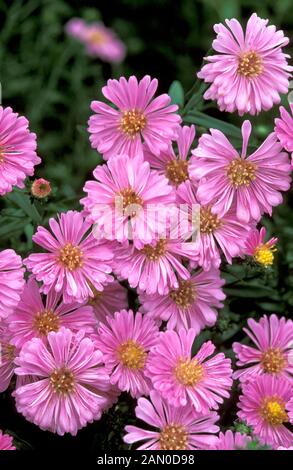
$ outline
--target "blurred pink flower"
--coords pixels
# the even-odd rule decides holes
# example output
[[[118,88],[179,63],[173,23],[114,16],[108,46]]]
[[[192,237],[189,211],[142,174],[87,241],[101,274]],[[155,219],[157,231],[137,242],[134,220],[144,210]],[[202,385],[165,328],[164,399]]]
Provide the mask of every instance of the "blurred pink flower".
[[[132,311],[123,310],[114,314],[113,317],[107,317],[107,323],[100,325],[96,339],[97,348],[102,351],[104,360],[106,367],[110,374],[110,381],[112,385],[116,385],[121,391],[127,391],[135,398],[144,395],[148,395],[151,387],[151,381],[146,377],[145,372],[146,362],[150,348],[156,344],[158,337],[159,330],[154,321],[138,312],[134,315]]]
[[[247,425],[252,427],[254,435],[257,436],[262,444],[270,445],[275,449],[281,446],[289,447],[293,441],[293,433],[285,426],[289,421],[287,405],[292,394],[292,386],[289,381],[284,378],[270,375],[264,375],[256,378],[252,381],[242,385],[243,395],[240,396],[240,401],[238,405],[240,410],[237,414],[241,420],[245,421]]]
[[[15,346],[11,342],[11,333],[7,321],[3,320],[0,323],[0,393],[4,392],[9,386],[14,373],[15,366],[14,361],[16,354],[16,350]]]
[[[272,208],[280,204],[283,199],[280,191],[287,191],[290,187],[291,178],[290,174],[292,169],[287,154],[282,151],[282,146],[277,140],[276,133],[271,133],[259,148],[254,151],[251,155],[247,156],[247,150],[251,129],[251,124],[247,119],[242,126],[243,145],[242,146],[241,156],[221,131],[214,129],[210,129],[211,135],[203,134],[199,140],[199,145],[193,152],[193,165],[190,170],[191,177],[199,179],[197,196],[201,203],[205,205],[213,203],[213,211],[221,217],[231,208],[232,204],[236,203],[236,214],[238,219],[243,222],[258,221],[264,212],[272,215]]]
[[[16,254],[14,250],[10,249],[0,251],[0,319],[8,317],[13,311],[18,302],[25,283],[24,274],[25,269],[22,266],[22,260],[20,256]]]
[[[9,107],[5,108],[0,105],[0,196],[12,191],[14,185],[23,189],[25,177],[34,175],[34,166],[40,163],[41,159],[37,156],[36,151],[37,144],[35,134],[29,131],[28,126],[29,124],[26,118],[17,114]]]
[[[263,110],[267,111],[280,101],[279,93],[288,93],[290,73],[293,69],[287,62],[288,55],[282,52],[282,47],[288,44],[289,40],[281,30],[277,31],[275,26],[267,25],[268,21],[258,17],[254,12],[248,21],[245,33],[237,19],[226,20],[227,27],[220,23],[213,26],[218,37],[213,41],[212,47],[218,53],[205,58],[209,63],[203,66],[197,76],[212,84],[205,93],[203,98],[216,100],[221,111],[233,112],[237,110],[241,116],[246,112],[254,115]]]
[[[30,421],[37,425],[43,430],[48,430],[63,436],[66,432],[76,436],[78,430],[94,420],[99,419],[107,404],[106,392],[109,388],[109,377],[103,365],[102,353],[96,349],[92,340],[84,336],[84,330],[74,335],[69,329],[63,327],[57,332],[49,332],[48,337],[48,345],[39,338],[33,338],[24,345],[19,356],[15,361],[18,366],[15,371],[17,375],[27,377],[27,383],[17,388],[14,393],[17,410],[21,413]]]
[[[131,444],[142,441],[142,444],[136,449],[141,450],[192,450],[205,449],[209,446],[211,446],[217,441],[217,437],[214,435],[220,428],[214,424],[218,419],[218,414],[209,410],[206,414],[196,413],[190,406],[178,407],[172,406],[167,400],[163,400],[157,391],[150,391],[150,400],[143,398],[139,398],[135,412],[137,418],[147,423],[147,427],[151,426],[154,430],[145,429],[130,425],[125,427],[126,434],[124,437],[124,442]]]
[[[274,259],[274,253],[277,249],[275,246],[279,238],[272,238],[265,243],[266,231],[265,227],[261,227],[260,231],[256,229],[252,229],[249,234],[246,243],[245,254],[252,256],[257,263],[265,267],[272,266]]]
[[[49,332],[54,331],[58,331],[63,326],[77,332],[80,328],[91,334],[95,331],[96,321],[92,307],[80,304],[76,302],[68,304],[63,303],[61,293],[56,293],[55,289],[50,290],[44,303],[35,280],[31,278],[28,281],[23,291],[20,301],[9,319],[9,327],[12,337],[10,342],[20,349],[25,343],[34,337],[38,337],[45,340]]]
[[[257,347],[253,347],[236,342],[233,343],[233,349],[238,361],[237,366],[241,368],[234,373],[234,378],[239,378],[241,382],[254,380],[258,375],[267,374],[287,378],[293,384],[293,321],[289,319],[287,321],[284,317],[279,318],[274,314],[268,317],[265,314],[258,322],[251,318],[247,321],[249,328],[244,328],[244,331]]]
[[[275,130],[276,134],[284,149],[289,152],[293,154],[293,104],[290,104],[291,115],[282,105],[280,108],[280,117],[275,119]]]
[[[223,399],[229,397],[229,391],[232,385],[232,377],[231,360],[225,357],[223,353],[216,354],[212,358],[208,359],[215,351],[215,346],[209,341],[203,344],[195,356],[192,356],[192,347],[195,337],[195,331],[192,329],[187,330],[181,329],[179,333],[169,330],[165,332],[161,332],[157,345],[153,347],[148,357],[146,374],[152,381],[154,388],[161,393],[162,397],[167,400],[174,406],[188,406],[193,407],[196,411],[205,413],[212,409],[218,409],[219,405],[223,403]]]
[[[85,44],[87,53],[92,56],[97,57],[104,61],[112,63],[121,63],[125,57],[126,51],[125,44],[121,41],[113,30],[105,27],[103,23],[99,22],[88,24],[83,19],[77,18],[73,18],[67,23],[65,27],[67,34],[77,39],[81,42]]]
[[[91,224],[85,221],[82,215],[76,211],[69,211],[60,215],[57,221],[53,218],[48,221],[53,234],[40,225],[33,237],[33,241],[48,251],[44,253],[32,253],[24,262],[29,270],[33,272],[37,280],[43,282],[42,291],[47,294],[50,289],[63,293],[64,303],[70,303],[74,301],[83,302],[94,296],[92,286],[99,291],[103,290],[103,286],[113,280],[109,274],[112,270],[112,263],[113,253],[108,242],[97,240],[90,231]]]
[[[246,450],[247,444],[251,441],[251,437],[242,434],[238,432],[234,433],[230,430],[228,430],[224,433],[220,432],[219,437],[215,445],[208,450]]]
[[[217,317],[217,308],[224,307],[222,302],[226,297],[221,288],[224,284],[224,280],[220,278],[220,271],[212,268],[209,272],[199,271],[191,275],[190,279],[179,281],[179,288],[170,290],[169,294],[163,295],[156,294],[148,295],[142,292],[139,297],[143,311],[153,318],[167,322],[167,328],[171,330],[175,329],[178,331],[182,328],[188,329],[192,327],[197,335],[204,327],[211,327],[215,324]]]
[[[169,95],[163,94],[153,100],[158,84],[157,78],[152,80],[148,75],[139,81],[133,75],[127,80],[124,76],[118,80],[112,79],[108,80],[107,86],[102,88],[103,95],[117,107],[115,108],[100,101],[93,101],[90,108],[96,113],[89,118],[89,129],[91,146],[101,153],[105,159],[118,154],[126,154],[131,157],[138,156],[143,156],[142,140],[156,153],[167,150],[170,143],[176,136],[178,125],[181,119],[177,111],[178,105],[170,105],[171,99]]]
[[[16,450],[16,448],[13,444],[13,437],[7,434],[3,434],[3,433],[0,429],[0,450],[6,451],[11,450]]]
[[[39,179],[35,179],[31,186],[31,192],[34,197],[41,199],[46,198],[51,192],[51,187],[50,182],[43,178],[37,178]]]

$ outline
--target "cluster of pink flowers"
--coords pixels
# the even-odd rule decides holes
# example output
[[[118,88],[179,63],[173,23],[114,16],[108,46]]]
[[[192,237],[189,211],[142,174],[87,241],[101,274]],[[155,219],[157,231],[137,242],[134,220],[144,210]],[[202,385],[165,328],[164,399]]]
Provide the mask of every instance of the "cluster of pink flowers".
[[[85,197],[81,199],[82,211],[69,211],[49,220],[49,229],[39,225],[33,237],[37,249],[22,261],[12,249],[0,252],[0,343],[1,347],[0,391],[7,390],[15,373],[16,377],[13,393],[17,409],[29,421],[50,432],[76,435],[79,429],[96,420],[116,402],[121,392],[127,392],[137,401],[136,416],[154,430],[126,425],[124,441],[129,444],[140,442],[139,449],[179,450],[194,449],[245,449],[253,437],[273,448],[291,447],[293,436],[287,425],[293,422],[293,321],[273,315],[258,320],[249,319],[245,332],[254,345],[233,343],[237,369],[233,372],[231,360],[209,340],[194,350],[195,341],[202,329],[213,327],[225,299],[220,269],[222,263],[247,255],[260,265],[268,268],[273,262],[277,238],[265,242],[266,230],[256,228],[263,214],[272,214],[272,208],[282,203],[282,192],[289,190],[291,167],[287,151],[292,151],[292,123],[281,107],[282,122],[277,119],[276,128],[257,149],[249,152],[250,121],[244,121],[242,127],[243,147],[237,150],[220,130],[211,129],[195,143],[195,126],[183,126],[177,108],[166,93],[154,98],[159,82],[146,76],[140,80],[132,76],[109,81],[101,91],[110,104],[93,100],[89,128],[91,146],[104,156],[105,163],[93,171],[94,179],[84,184]],[[212,45],[219,54],[209,57],[199,76],[212,84],[205,97],[217,100],[222,110],[254,113],[270,108],[288,88],[289,67],[281,48],[289,41],[255,14],[249,19],[245,36],[237,20],[226,21],[233,35],[224,25],[216,25],[217,38]],[[22,186],[24,177],[31,174],[39,160],[35,152],[35,137],[27,129],[27,122],[8,109],[0,109],[0,161],[2,194],[12,189],[12,185]],[[102,25],[87,26],[78,19],[68,24],[68,31],[85,42],[90,52],[117,61],[119,54],[104,44],[109,34]],[[239,381],[240,393],[238,417],[252,428],[252,437],[230,430],[223,433],[217,424],[222,404],[230,395],[234,379]],[[138,293],[139,311],[129,310],[126,284]],[[12,448],[9,437],[0,434],[0,446]],[[41,186],[35,182],[36,197],[40,197]],[[25,282],[23,263],[29,273]],[[185,231],[179,224],[186,221]]]

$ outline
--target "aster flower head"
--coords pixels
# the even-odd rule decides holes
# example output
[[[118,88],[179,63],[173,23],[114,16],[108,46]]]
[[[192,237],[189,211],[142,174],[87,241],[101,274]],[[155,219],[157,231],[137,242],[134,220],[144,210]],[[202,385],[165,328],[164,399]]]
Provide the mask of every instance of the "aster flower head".
[[[133,245],[129,245],[123,244],[115,248],[115,257],[113,266],[113,270],[117,275],[119,279],[128,280],[130,287],[135,288],[139,288],[140,291],[144,291],[148,294],[153,294],[157,293],[161,295],[167,294],[172,289],[177,289],[179,286],[179,279],[186,280],[190,278],[190,272],[184,265],[184,261],[195,260],[195,243],[168,236],[150,244],[145,244],[142,249],[138,249]]]
[[[50,289],[63,293],[64,302],[69,303],[74,301],[83,302],[94,295],[92,286],[100,292],[104,285],[113,279],[110,275],[113,253],[109,246],[109,243],[102,240],[97,240],[89,230],[91,226],[78,211],[69,211],[60,215],[57,220],[50,218],[49,223],[52,233],[40,225],[32,240],[48,252],[31,254],[24,262],[29,270],[33,272],[37,281],[43,282],[42,291],[47,294]]]
[[[14,373],[15,363],[14,365],[14,360],[16,356],[16,350],[15,346],[11,343],[11,333],[7,321],[3,320],[0,323],[0,393],[4,392],[9,386]]]
[[[225,357],[223,353],[217,354],[211,358],[209,358],[215,351],[215,346],[209,341],[203,344],[195,356],[192,357],[192,347],[195,337],[195,332],[192,328],[187,331],[181,329],[179,333],[170,330],[160,333],[160,337],[157,345],[153,347],[149,355],[147,365],[147,374],[151,379],[155,390],[158,390],[165,399],[175,406],[189,406],[193,408],[198,412],[206,412],[210,409],[218,409],[219,404],[223,403],[223,399],[229,397],[229,390],[232,385],[232,377],[231,360]]]
[[[24,269],[22,266],[22,260],[20,256],[16,254],[14,250],[10,249],[0,251],[0,319],[8,317],[12,313],[14,308],[20,300],[20,295],[25,284],[24,275]]]
[[[190,406],[178,407],[174,407],[166,400],[162,399],[159,393],[155,391],[150,391],[150,400],[143,398],[138,398],[138,404],[135,410],[136,417],[143,421],[148,425],[156,429],[150,430],[146,430],[136,426],[129,425],[125,427],[126,434],[124,437],[124,442],[131,444],[142,441],[142,443],[137,450],[193,450],[204,449],[208,446],[216,442],[217,438],[215,435],[219,428],[214,424],[218,419],[217,413],[209,411],[204,414],[195,412]]]
[[[262,266],[266,268],[272,265],[274,261],[274,254],[277,250],[276,246],[278,239],[274,237],[269,240],[265,243],[266,231],[265,227],[261,227],[261,230],[252,229],[249,234],[246,241],[246,245],[245,254],[252,256],[255,262]]]
[[[0,430],[0,450],[6,451],[11,450],[16,450],[16,448],[13,444],[13,439],[11,435],[5,434]]]
[[[180,206],[180,211],[185,213],[185,217],[192,218],[192,227],[195,237],[195,255],[196,263],[208,272],[212,268],[219,268],[221,261],[221,254],[223,254],[227,262],[231,264],[234,257],[240,256],[244,253],[245,243],[251,227],[248,223],[241,222],[237,219],[234,204],[224,215],[220,216],[217,214],[213,213],[213,205],[209,204],[200,204],[196,194],[196,187],[189,181],[181,184],[177,191],[177,201]],[[197,211],[192,208],[198,207]]]
[[[143,293],[139,296],[143,311],[153,318],[166,321],[168,329],[178,331],[182,328],[188,329],[192,327],[197,335],[204,327],[210,327],[215,324],[217,317],[217,309],[223,307],[222,301],[226,298],[222,288],[224,280],[220,278],[220,272],[216,269],[212,269],[208,272],[202,271],[198,271],[188,279],[179,281],[179,287],[176,289],[171,289],[169,293],[165,295],[154,294],[150,295]]]
[[[5,108],[0,105],[0,196],[12,191],[14,185],[23,189],[25,177],[34,175],[34,166],[40,163],[41,159],[36,155],[36,135],[28,130],[28,120],[24,117],[17,114],[9,107]]]
[[[47,344],[39,338],[33,338],[24,345],[16,361],[17,367],[15,371],[19,376],[26,378],[26,383],[18,387],[14,393],[17,410],[21,413],[30,421],[37,425],[43,430],[47,430],[62,435],[69,433],[73,435],[88,423],[100,418],[103,410],[107,404],[106,393],[109,387],[109,377],[103,364],[102,353],[96,349],[93,341],[85,335],[84,331],[75,334],[70,330],[63,327],[57,332],[49,332]]]
[[[218,440],[216,443],[210,450],[245,450],[247,446],[247,444],[251,441],[251,437],[246,435],[241,434],[240,432],[236,432],[234,433],[230,430],[229,430],[224,433],[220,432]]]
[[[167,177],[170,183],[177,188],[182,183],[189,179],[189,153],[195,137],[195,125],[191,126],[179,126],[177,132],[178,135],[174,142],[177,144],[177,152],[174,148],[174,144],[170,144],[168,148],[157,155],[153,153],[151,148],[144,146],[144,159],[148,161],[153,169],[157,170],[161,174]]]
[[[285,150],[291,153],[293,152],[293,103],[291,103],[290,108],[291,114],[282,106],[280,108],[280,117],[275,119],[275,131],[278,138],[282,145]]]
[[[50,182],[43,178],[39,178],[34,180],[31,187],[31,192],[33,196],[39,199],[43,199],[49,196],[51,192],[51,187]]]
[[[116,385],[122,391],[127,391],[135,398],[144,395],[148,395],[151,387],[151,381],[145,376],[146,362],[150,348],[156,344],[159,332],[158,327],[152,319],[144,316],[139,311],[134,315],[132,311],[123,310],[115,313],[113,317],[107,317],[107,324],[101,324],[99,328],[96,343],[97,347],[102,351],[105,363],[107,368],[110,372],[110,381],[112,385]]]
[[[132,159],[126,155],[111,157],[106,165],[97,166],[93,174],[97,181],[87,181],[83,189],[89,195],[81,200],[90,221],[93,221],[101,236],[111,240],[117,240],[122,242],[128,239],[133,239],[134,244],[139,247],[144,243],[149,243],[158,236],[160,232],[166,229],[165,223],[169,216],[174,210],[175,195],[172,187],[168,183],[167,178],[150,169],[150,164],[136,157]]]
[[[114,313],[121,310],[127,309],[128,307],[127,289],[121,285],[118,281],[114,280],[114,281],[108,284],[104,287],[103,291],[98,291],[95,289],[93,289],[95,295],[89,299],[88,303],[93,309],[96,318],[99,322],[106,323],[106,316],[113,316]]]
[[[213,42],[212,47],[217,53],[204,59],[208,62],[198,73],[198,77],[211,84],[204,95],[205,99],[216,100],[221,111],[233,112],[237,110],[240,115],[247,113],[254,115],[263,110],[267,111],[280,101],[280,93],[288,93],[290,73],[293,69],[287,63],[288,55],[283,53],[282,48],[288,44],[289,40],[281,30],[277,31],[275,26],[268,25],[268,21],[258,17],[254,12],[248,20],[245,32],[239,22],[234,18],[226,21],[226,26],[220,23],[214,26],[217,37]]]
[[[90,139],[92,147],[98,150],[106,160],[112,155],[127,154],[131,157],[138,155],[143,156],[142,140],[156,153],[167,149],[170,142],[175,137],[180,117],[176,113],[178,105],[170,105],[171,99],[168,94],[163,94],[154,99],[154,95],[158,86],[158,81],[147,75],[140,81],[133,75],[127,80],[124,76],[117,80],[110,79],[102,90],[103,95],[114,104],[116,109],[101,101],[93,101],[90,108],[96,113],[89,118],[89,127]]]
[[[272,446],[274,450],[281,445],[286,447],[291,445],[293,441],[293,434],[286,426],[289,421],[287,405],[292,394],[292,385],[286,378],[269,375],[263,375],[250,382],[243,384],[242,389],[243,394],[240,397],[240,401],[238,405],[240,411],[237,413],[240,418],[253,428],[254,435],[258,437],[261,443],[267,445]]]
[[[92,307],[75,302],[68,304],[63,303],[61,293],[56,293],[55,289],[50,290],[44,302],[40,293],[39,288],[35,280],[31,278],[28,281],[23,291],[20,301],[9,319],[9,327],[12,337],[10,342],[20,349],[25,343],[34,337],[38,337],[46,340],[48,333],[59,331],[62,326],[77,332],[81,329],[88,333],[92,333],[95,331],[96,321]]]
[[[210,129],[211,135],[203,134],[199,140],[199,146],[192,152],[194,156],[193,165],[190,171],[192,177],[200,179],[197,196],[202,204],[213,204],[213,211],[221,216],[225,214],[231,207],[233,203],[236,204],[236,214],[238,219],[243,222],[258,221],[263,213],[272,214],[272,207],[279,205],[282,201],[281,191],[289,190],[291,180],[290,176],[291,168],[287,154],[282,151],[282,146],[277,140],[276,133],[271,133],[259,148],[247,157],[247,150],[251,129],[251,123],[247,119],[242,126],[243,147],[240,155],[221,131],[214,129]]]
[[[99,57],[101,60],[112,63],[118,63],[122,62],[125,56],[126,50],[125,44],[121,41],[113,30],[106,27],[102,22],[86,23],[82,18],[72,18],[66,25],[66,30],[67,34],[75,38],[85,45],[87,54],[94,57]]]
[[[293,384],[292,378],[293,376],[293,321],[289,319],[287,321],[284,317],[279,318],[274,314],[269,317],[265,315],[257,322],[253,318],[248,319],[248,328],[244,328],[244,331],[253,342],[254,347],[236,342],[233,345],[234,352],[238,360],[237,365],[240,369],[234,373],[234,378],[239,378],[241,382],[249,381],[253,380],[260,375],[267,375],[286,378]]]

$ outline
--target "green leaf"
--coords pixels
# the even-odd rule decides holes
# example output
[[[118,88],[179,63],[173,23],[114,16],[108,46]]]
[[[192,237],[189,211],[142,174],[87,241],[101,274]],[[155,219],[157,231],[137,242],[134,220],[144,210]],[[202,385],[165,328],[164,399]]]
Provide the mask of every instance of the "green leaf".
[[[228,136],[241,140],[242,138],[240,129],[235,126],[231,124],[212,117],[205,114],[199,111],[191,111],[184,117],[184,121],[188,123],[193,123],[208,129],[213,128],[218,129]]]
[[[41,217],[34,204],[32,204],[28,195],[23,193],[23,192],[14,191],[7,196],[8,201],[9,200],[22,209],[23,211],[34,223],[39,224],[41,223]]]
[[[181,107],[184,105],[184,92],[183,88],[181,84],[178,80],[174,80],[176,81],[173,81],[169,89],[168,94],[170,95],[172,103],[175,104],[176,104]]]

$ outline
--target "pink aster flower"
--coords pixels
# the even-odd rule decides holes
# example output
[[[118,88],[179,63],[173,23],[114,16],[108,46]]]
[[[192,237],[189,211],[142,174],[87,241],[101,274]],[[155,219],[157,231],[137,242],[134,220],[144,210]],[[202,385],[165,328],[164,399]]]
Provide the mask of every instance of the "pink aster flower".
[[[156,429],[148,430],[130,425],[125,427],[126,434],[124,437],[124,442],[131,444],[142,441],[142,443],[137,450],[192,450],[205,449],[206,447],[215,443],[217,438],[214,434],[220,429],[214,424],[218,419],[217,413],[209,411],[205,414],[197,413],[189,406],[177,407],[172,406],[167,400],[163,400],[157,391],[150,391],[150,400],[141,397],[135,410],[136,417]]]
[[[284,317],[279,318],[274,314],[268,317],[265,314],[257,323],[253,318],[248,319],[248,324],[249,328],[244,328],[245,332],[253,342],[255,347],[250,346],[236,342],[232,346],[238,360],[237,365],[241,368],[233,374],[235,378],[239,378],[241,382],[253,380],[258,376],[264,374],[273,375],[279,377],[284,377],[292,381],[293,375],[293,321],[289,319],[287,321]]]
[[[285,450],[285,451],[289,450],[293,450],[293,446],[287,447],[288,448],[284,447],[281,446],[276,449],[278,450]]]
[[[221,216],[229,210],[234,202],[236,206],[236,213],[239,220],[245,222],[253,220],[258,221],[263,213],[272,214],[272,207],[279,205],[282,201],[281,191],[289,190],[291,180],[290,176],[291,168],[287,154],[282,151],[282,146],[277,140],[276,133],[271,133],[257,150],[247,157],[248,142],[251,132],[251,124],[246,119],[242,126],[243,143],[241,156],[220,130],[210,129],[211,135],[203,134],[199,140],[199,146],[192,152],[194,156],[193,166],[190,170],[191,177],[200,178],[197,196],[202,204],[214,203],[213,210]]]
[[[113,279],[110,275],[113,253],[109,247],[109,243],[102,240],[97,240],[89,230],[91,226],[78,211],[69,211],[60,215],[57,222],[53,217],[48,221],[53,235],[41,225],[33,236],[33,241],[49,252],[43,253],[33,253],[24,261],[29,270],[33,272],[37,280],[43,282],[42,291],[47,294],[50,289],[63,293],[65,303],[69,303],[74,301],[83,302],[94,295],[92,286],[100,292],[105,284]]]
[[[61,293],[57,293],[52,288],[49,292],[44,304],[37,284],[35,280],[30,278],[22,294],[21,299],[14,312],[9,318],[9,327],[12,334],[11,342],[19,349],[28,341],[34,337],[45,339],[50,331],[58,331],[63,326],[77,332],[81,329],[88,333],[93,333],[97,323],[91,306],[82,305],[78,302],[67,304],[63,304]]]
[[[157,293],[161,295],[167,294],[170,289],[177,289],[179,286],[179,279],[186,280],[190,278],[190,271],[184,266],[184,262],[194,258],[194,243],[190,242],[186,242],[181,239],[167,237],[159,240],[151,244],[147,244],[141,249],[136,249],[134,245],[129,245],[123,244],[115,249],[115,257],[113,269],[120,279],[127,279],[131,287],[140,289],[148,294],[153,294]]]
[[[272,25],[268,26],[268,21],[258,17],[254,12],[248,21],[245,33],[237,19],[226,20],[227,27],[221,23],[213,26],[217,36],[212,45],[217,54],[204,58],[208,62],[197,75],[211,85],[205,93],[203,98],[216,100],[221,111],[233,112],[237,110],[240,114],[249,113],[253,115],[257,114],[262,110],[268,110],[281,101],[279,94],[288,92],[290,74],[292,67],[288,66],[287,60],[288,56],[282,52],[282,47],[288,44],[289,40],[281,30],[276,31],[276,27]]]
[[[292,396],[288,404],[288,408],[287,406],[289,413],[289,418],[291,423],[293,423],[293,398]]]
[[[281,106],[280,109],[280,117],[275,120],[275,130],[276,134],[284,149],[291,153],[293,152],[293,105],[291,102],[290,107],[291,113],[290,115],[285,108]]]
[[[126,51],[125,44],[119,39],[114,31],[109,28],[105,27],[103,23],[97,22],[89,24],[79,18],[73,18],[66,24],[66,32],[71,36],[77,39],[86,46],[86,52],[91,56],[98,57],[104,61],[112,63],[120,63],[124,59]]]
[[[262,266],[266,268],[272,265],[274,260],[274,253],[277,249],[275,246],[279,238],[272,238],[265,243],[266,231],[265,227],[261,227],[260,232],[256,229],[251,230],[246,241],[246,245],[245,254],[252,256],[255,261]]]
[[[188,329],[192,327],[197,335],[203,327],[210,327],[215,324],[217,317],[217,308],[223,307],[222,301],[226,298],[221,288],[224,284],[224,280],[220,278],[220,271],[212,268],[209,272],[199,271],[194,274],[187,280],[179,281],[179,288],[170,290],[169,294],[163,295],[154,294],[150,295],[142,293],[139,297],[143,309],[147,314],[155,319],[159,319],[167,322],[167,328],[171,330],[175,329],[178,331],[182,328]]]
[[[9,329],[7,321],[3,320],[0,323],[0,393],[5,391],[9,386],[14,373],[15,366],[14,361],[16,354],[16,350],[15,346],[11,343],[11,333]]]
[[[96,318],[99,322],[106,323],[106,316],[113,316],[114,313],[124,309],[127,309],[128,307],[127,289],[121,285],[118,281],[115,280],[104,287],[103,291],[98,291],[94,290],[94,297],[90,298],[88,303],[93,307],[94,313]]]
[[[102,360],[102,353],[97,350],[92,340],[84,335],[84,330],[75,335],[68,329],[63,327],[57,332],[49,332],[47,344],[39,338],[33,338],[24,345],[16,362],[18,366],[15,371],[18,375],[27,377],[31,379],[24,385],[18,387],[14,393],[16,401],[17,410],[21,413],[30,421],[37,425],[43,430],[49,430],[58,434],[70,433],[75,436],[77,431],[88,423],[100,418],[103,409],[107,402],[105,395],[109,387],[109,377],[105,371]]]
[[[293,434],[286,426],[289,420],[287,409],[287,405],[292,394],[292,386],[289,381],[282,377],[278,377],[270,375],[263,375],[254,380],[243,385],[242,389],[244,394],[240,396],[240,401],[238,405],[240,410],[237,414],[240,418],[253,428],[253,432],[259,439],[264,444],[272,446],[274,449],[281,445],[286,447],[291,445],[293,441]]]
[[[238,432],[234,433],[230,430],[229,430],[224,433],[220,432],[218,440],[214,446],[209,449],[212,450],[245,450],[247,446],[247,444],[251,441],[251,437],[242,434]]]
[[[219,353],[209,359],[206,359],[213,354],[216,348],[210,341],[203,344],[197,354],[192,358],[192,346],[196,335],[193,329],[186,331],[182,328],[178,333],[171,331],[161,332],[157,345],[152,348],[148,358],[146,374],[151,378],[154,388],[160,392],[163,398],[169,401],[173,406],[188,406],[192,407],[199,412],[206,412],[210,409],[218,409],[219,404],[223,403],[223,398],[229,397],[229,390],[232,385],[232,377],[231,360],[225,357],[223,353]]]
[[[181,117],[176,113],[178,105],[170,105],[171,99],[166,93],[153,99],[158,85],[157,79],[152,80],[148,75],[139,81],[133,75],[127,80],[124,76],[117,80],[108,79],[107,86],[102,88],[103,95],[117,107],[113,108],[104,102],[96,101],[91,102],[91,109],[96,113],[89,118],[89,127],[91,146],[96,149],[107,159],[114,154],[126,154],[132,156],[143,154],[142,140],[156,153],[166,150],[172,139],[176,137],[176,133]]]
[[[144,148],[144,159],[148,161],[153,169],[157,170],[162,175],[166,176],[171,184],[177,188],[180,184],[189,179],[189,153],[195,137],[195,126],[188,126],[178,127],[178,135],[176,139],[177,151],[174,150],[174,146],[170,144],[167,150],[161,152],[157,156],[151,149],[146,146]]]
[[[13,444],[13,437],[7,434],[3,434],[3,433],[0,429],[0,450],[8,451],[9,450],[16,450],[16,448]]]
[[[28,120],[24,117],[14,113],[10,107],[4,108],[0,105],[0,196],[12,191],[13,185],[23,189],[25,177],[34,175],[34,166],[40,163],[41,159],[36,155],[36,135],[28,130]]]
[[[22,266],[22,260],[20,256],[16,254],[14,250],[10,249],[0,251],[0,318],[5,318],[9,316],[19,301],[22,290],[25,283],[24,276],[24,269]]]
[[[200,205],[196,195],[196,189],[190,181],[181,184],[177,191],[177,200],[180,205],[180,210],[186,212],[186,217],[194,218],[193,227],[195,238],[195,254],[196,262],[207,271],[213,268],[219,268],[221,261],[221,252],[224,256],[230,265],[234,257],[240,256],[244,253],[245,243],[251,227],[246,223],[241,222],[237,219],[235,211],[235,206],[232,206],[227,213],[221,216],[213,213],[213,205]],[[193,207],[198,207],[198,211],[194,211]]]
[[[166,177],[159,175],[156,171],[150,170],[149,162],[144,162],[139,158],[131,158],[125,155],[121,155],[111,158],[106,165],[97,166],[93,174],[97,181],[87,181],[83,189],[89,195],[81,200],[90,219],[95,225],[102,237],[112,240],[124,241],[131,238],[138,247],[145,243],[150,243],[153,239],[157,238],[158,232],[165,230],[165,226],[168,210],[170,205],[170,213],[174,209],[175,195]],[[161,216],[161,211],[164,211],[164,217]]]
[[[151,387],[151,382],[145,375],[146,362],[150,348],[156,344],[158,336],[158,328],[154,321],[138,312],[134,315],[132,311],[123,310],[120,312],[116,312],[113,317],[107,317],[107,324],[100,325],[96,342],[97,347],[102,351],[107,370],[111,371],[110,378],[111,385],[117,385],[120,390],[129,392],[134,398],[144,395],[148,395]]]

